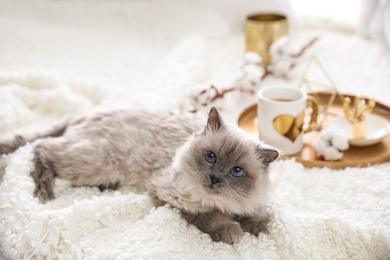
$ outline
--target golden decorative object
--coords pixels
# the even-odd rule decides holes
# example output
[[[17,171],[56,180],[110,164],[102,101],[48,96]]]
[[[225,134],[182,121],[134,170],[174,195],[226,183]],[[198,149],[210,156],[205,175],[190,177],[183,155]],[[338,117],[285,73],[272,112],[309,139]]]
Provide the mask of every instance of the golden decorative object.
[[[245,26],[246,38],[246,52],[250,51],[258,54],[262,57],[264,65],[269,65],[271,62],[269,54],[269,48],[271,44],[281,37],[288,35],[288,21],[286,17],[282,15],[269,13],[269,14],[263,13],[265,14],[258,14],[247,17]]]
[[[352,124],[353,128],[353,132],[352,136],[356,139],[364,139],[366,136],[366,123],[365,116],[372,111],[375,106],[375,102],[372,98],[368,100],[368,104],[359,94],[354,99],[354,103],[352,107],[350,107],[351,103],[351,99],[348,97],[345,98],[343,104],[343,108],[345,116],[350,123]]]
[[[338,97],[339,101],[343,102],[345,96],[338,92],[337,87],[335,83],[319,60],[316,56],[312,56],[309,61],[306,67],[299,83],[298,88],[303,88],[304,84],[307,88],[307,93],[311,95],[317,99],[321,105],[321,109],[319,121],[316,126],[316,130],[321,130],[328,115],[329,109],[334,103],[336,101],[336,97]],[[324,77],[322,81],[316,80],[309,78],[309,72],[315,69],[316,66],[319,70],[320,74]],[[323,92],[329,92],[332,94],[328,100],[325,104],[318,94]],[[322,82],[326,80],[326,83]],[[317,88],[317,90],[314,89]]]

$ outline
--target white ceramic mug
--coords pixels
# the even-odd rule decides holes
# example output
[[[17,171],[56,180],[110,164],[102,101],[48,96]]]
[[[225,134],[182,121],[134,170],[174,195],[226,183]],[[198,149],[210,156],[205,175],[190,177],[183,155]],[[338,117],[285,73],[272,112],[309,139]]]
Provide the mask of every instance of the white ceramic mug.
[[[303,148],[303,142],[302,138],[304,132],[312,130],[316,126],[316,122],[318,113],[318,104],[302,90],[297,88],[283,87],[268,87],[266,88],[262,88],[258,93],[258,107],[257,111],[259,135],[261,140],[280,149],[282,154],[287,155],[298,153]],[[312,107],[312,112],[310,122],[308,125],[304,126],[304,111],[308,107]]]

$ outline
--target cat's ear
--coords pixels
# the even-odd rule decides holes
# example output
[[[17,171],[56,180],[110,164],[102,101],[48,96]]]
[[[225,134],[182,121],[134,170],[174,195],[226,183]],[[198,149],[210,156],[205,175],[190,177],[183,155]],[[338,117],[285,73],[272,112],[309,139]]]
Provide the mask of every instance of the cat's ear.
[[[219,113],[217,109],[214,107],[213,106],[210,110],[208,117],[207,124],[205,128],[205,131],[209,130],[213,131],[217,131],[221,128],[222,128],[224,124],[222,118]]]
[[[279,152],[276,150],[275,149],[261,146],[258,146],[256,150],[256,154],[261,161],[266,164],[268,164],[276,160],[279,156]]]

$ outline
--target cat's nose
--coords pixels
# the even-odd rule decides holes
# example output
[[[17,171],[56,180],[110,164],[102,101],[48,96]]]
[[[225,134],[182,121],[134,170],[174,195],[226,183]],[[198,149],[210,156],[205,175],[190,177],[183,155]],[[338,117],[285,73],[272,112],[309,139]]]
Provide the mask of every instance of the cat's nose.
[[[222,180],[210,174],[210,178],[211,182],[212,185],[216,184],[220,182],[222,182]]]

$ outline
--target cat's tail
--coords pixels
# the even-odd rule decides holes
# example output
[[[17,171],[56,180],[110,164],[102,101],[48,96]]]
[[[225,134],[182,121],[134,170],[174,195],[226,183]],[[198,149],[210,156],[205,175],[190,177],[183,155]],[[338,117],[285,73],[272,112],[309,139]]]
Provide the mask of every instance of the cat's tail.
[[[27,143],[32,142],[38,139],[52,137],[58,137],[62,135],[63,135],[66,130],[68,123],[69,122],[65,122],[61,124],[56,126],[50,130],[41,134],[39,134],[36,136],[32,138],[26,139],[19,135],[16,135],[14,139],[10,141],[2,142],[0,142],[0,154],[8,154],[13,152],[19,148],[19,147],[23,146]]]

